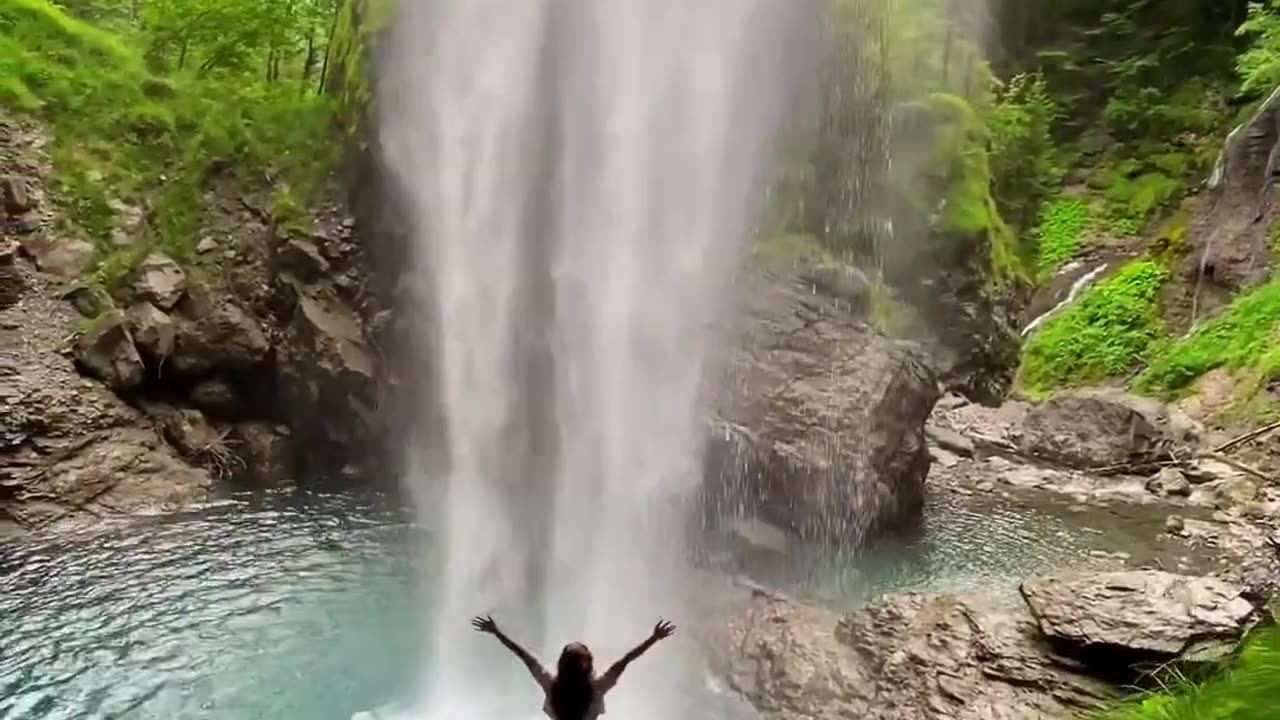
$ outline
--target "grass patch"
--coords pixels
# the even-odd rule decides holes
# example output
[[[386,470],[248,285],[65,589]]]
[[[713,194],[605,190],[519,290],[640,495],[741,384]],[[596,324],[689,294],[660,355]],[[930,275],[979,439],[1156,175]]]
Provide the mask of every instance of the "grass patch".
[[[1135,386],[1146,393],[1169,394],[1184,389],[1205,373],[1220,367],[1232,370],[1245,370],[1255,374],[1252,380],[1259,389],[1280,370],[1280,277],[1237,298],[1223,312],[1194,330],[1189,336],[1171,344],[1155,357],[1153,363],[1135,380]]]
[[[1044,394],[1058,387],[1082,384],[1124,374],[1132,369],[1163,332],[1157,305],[1157,295],[1169,273],[1157,262],[1142,260],[1129,263],[1112,276],[1089,291],[1072,305],[1050,320],[1025,343],[1019,377],[1025,389],[1035,394]]]
[[[1176,673],[1166,681],[1160,691],[1127,701],[1113,708],[1087,716],[1091,720],[1272,720],[1280,707],[1280,628],[1271,627],[1255,632],[1249,639],[1236,662],[1200,680]]]
[[[119,275],[120,251],[109,242],[115,216],[112,202],[121,201],[145,208],[147,220],[137,243],[162,248],[180,260],[193,256],[205,181],[211,168],[222,165],[252,188],[284,186],[303,198],[317,188],[336,158],[336,144],[329,140],[330,100],[300,90],[296,83],[267,83],[234,73],[178,73],[167,77],[153,73],[144,61],[139,38],[107,31],[74,17],[47,0],[4,0],[0,9],[0,104],[37,117],[52,130],[50,158],[54,166],[53,187],[70,222],[98,247],[99,270],[107,268],[105,280]]]
[[[1037,270],[1042,278],[1050,276],[1063,264],[1078,254],[1083,247],[1083,238],[1093,221],[1091,208],[1085,200],[1071,197],[1060,197],[1044,205],[1035,232],[1037,256]]]

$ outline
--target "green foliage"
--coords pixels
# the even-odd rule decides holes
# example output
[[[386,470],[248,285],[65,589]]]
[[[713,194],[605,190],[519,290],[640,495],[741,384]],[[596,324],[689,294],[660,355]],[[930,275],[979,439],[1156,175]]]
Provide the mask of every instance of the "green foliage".
[[[1241,92],[1247,95],[1259,95],[1268,93],[1280,83],[1280,0],[1266,0],[1262,2],[1250,2],[1246,19],[1236,31],[1237,36],[1249,39],[1250,45],[1237,59],[1236,68],[1241,80]]]
[[[191,254],[207,176],[216,167],[234,173],[251,188],[284,182],[302,196],[318,185],[336,156],[328,131],[331,116],[329,99],[277,79],[287,42],[295,41],[297,28],[268,4],[239,0],[158,0],[145,4],[144,23],[114,33],[70,15],[47,0],[5,0],[0,9],[0,104],[35,114],[52,128],[51,159],[55,165],[54,187],[71,221],[97,244],[106,277],[120,276],[122,263],[109,239],[119,202],[137,205],[148,210],[141,245],[160,245],[181,259]],[[201,62],[181,73],[183,62],[170,60],[183,54]],[[249,73],[249,60],[256,58],[267,68]],[[152,68],[176,66],[172,74],[159,74]],[[290,5],[291,13],[304,7],[300,2]],[[256,27],[269,20],[279,27]]]
[[[1219,315],[1199,327],[1190,335],[1168,346],[1136,380],[1136,387],[1146,392],[1171,393],[1185,388],[1206,372],[1221,367],[1233,370],[1249,369],[1256,373],[1258,381],[1265,381],[1280,371],[1280,279],[1276,279],[1239,297]]]
[[[1270,627],[1255,632],[1249,639],[1237,661],[1200,680],[1175,672],[1165,680],[1161,690],[1126,702],[1118,706],[1090,716],[1090,720],[1271,720],[1275,715],[1280,692],[1280,628]]]
[[[1027,389],[1036,393],[1048,392],[1056,387],[1086,383],[1120,375],[1132,369],[1163,332],[1157,306],[1157,295],[1168,275],[1167,271],[1155,262],[1143,260],[1128,263],[1112,276],[1093,288],[1069,307],[1048,321],[1025,344],[1019,379]]]
[[[1041,277],[1048,277],[1064,263],[1079,253],[1083,246],[1083,236],[1093,222],[1092,211],[1087,201],[1074,197],[1060,197],[1044,205],[1040,219],[1035,230],[1037,253],[1037,268]]]
[[[1016,227],[1027,227],[1034,221],[1039,205],[1061,182],[1063,173],[1058,165],[1052,131],[1061,113],[1058,103],[1050,94],[1043,76],[1019,74],[997,88],[982,114],[990,135],[990,169],[994,195],[1003,215]]]

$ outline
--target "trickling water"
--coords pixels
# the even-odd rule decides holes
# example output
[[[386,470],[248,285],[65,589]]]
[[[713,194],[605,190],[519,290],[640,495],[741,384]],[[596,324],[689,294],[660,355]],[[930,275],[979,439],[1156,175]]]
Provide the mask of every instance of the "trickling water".
[[[1022,330],[1021,335],[1026,337],[1036,330],[1050,318],[1072,304],[1083,291],[1088,288],[1099,275],[1109,267],[1109,263],[1104,262],[1081,276],[1075,281],[1064,299],[1048,310],[1036,317]]]
[[[707,326],[722,311],[740,249],[750,230],[797,58],[808,55],[795,41],[820,3],[789,0],[440,0],[408,4],[400,15],[381,76],[381,139],[389,163],[407,187],[416,236],[412,271],[432,304],[430,359],[436,382],[421,403],[440,403],[447,467],[422,463],[413,481],[424,520],[443,527],[448,549],[438,613],[429,624],[439,650],[425,683],[424,710],[429,717],[497,717],[510,711],[477,700],[496,696],[488,640],[468,634],[467,616],[490,610],[552,663],[561,644],[581,638],[596,650],[602,667],[645,636],[659,616],[681,621],[683,509],[699,483]],[[654,650],[669,657],[639,662],[608,704],[611,718],[679,717],[667,701],[680,644]],[[438,474],[447,477],[444,494],[433,492]]]

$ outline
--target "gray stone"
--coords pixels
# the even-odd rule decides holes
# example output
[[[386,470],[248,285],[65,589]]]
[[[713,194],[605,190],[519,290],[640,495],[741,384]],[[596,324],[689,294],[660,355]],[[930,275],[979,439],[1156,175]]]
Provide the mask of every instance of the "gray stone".
[[[138,299],[152,303],[162,310],[169,311],[176,305],[186,291],[187,283],[185,274],[175,261],[161,253],[151,253],[133,271],[132,288]]]
[[[193,405],[211,416],[222,418],[228,418],[233,417],[239,413],[241,408],[240,400],[234,387],[225,378],[215,377],[198,382],[192,389],[190,398]]]
[[[168,412],[159,422],[165,440],[184,457],[194,462],[199,462],[216,454],[224,445],[222,436],[200,411],[192,409],[181,409]]]
[[[1241,475],[1219,481],[1215,489],[1215,506],[1219,509],[1228,509],[1235,508],[1255,500],[1259,492],[1257,484]]]
[[[45,220],[43,216],[38,212],[34,211],[30,211],[19,216],[11,222],[10,226],[16,234],[25,235],[30,235],[43,227]]]
[[[2,175],[0,179],[0,203],[7,214],[13,216],[17,216],[35,208],[35,199],[30,187],[31,181],[25,177],[13,175]]]
[[[1170,449],[1176,445],[1194,443],[1198,430],[1187,418],[1157,400],[1136,396],[1110,387],[1063,391],[1030,411],[1026,419],[1021,441],[1024,450],[1034,455],[1081,469],[1120,465],[1150,463],[1168,457]]]
[[[934,425],[928,425],[926,431],[929,439],[939,447],[962,457],[970,458],[974,456],[975,446],[972,440],[965,436],[952,430]]]
[[[75,278],[81,276],[92,262],[95,251],[92,245],[84,241],[68,239],[61,239],[33,254],[38,268],[45,273],[64,278]]]
[[[89,329],[78,338],[75,344],[74,353],[76,361],[86,374],[99,380],[117,392],[127,391],[137,387],[144,380],[145,368],[128,331],[124,314],[116,310],[93,321]]]
[[[114,304],[110,296],[102,288],[85,284],[77,284],[62,294],[63,299],[68,300],[81,316],[88,318],[95,318],[114,308]]]
[[[218,249],[219,245],[217,241],[207,237],[200,240],[196,248],[198,254],[205,254],[210,253]]]
[[[840,264],[812,266],[802,271],[801,276],[804,280],[813,283],[818,291],[828,296],[847,302],[853,311],[861,313],[866,311],[870,304],[872,285],[863,272],[855,267]]]
[[[326,274],[329,270],[330,264],[323,256],[315,244],[307,240],[295,237],[288,240],[277,250],[276,263],[280,272],[288,273],[305,282],[313,282]]]
[[[216,370],[245,370],[263,361],[271,347],[258,322],[237,306],[228,302],[221,302],[210,308],[194,309],[195,318],[188,312],[178,318],[173,365],[180,372],[190,375],[204,375]]]
[[[136,346],[147,359],[158,365],[173,354],[176,340],[176,324],[171,317],[148,302],[140,302],[130,307],[126,314],[128,325]]]
[[[936,377],[917,346],[888,339],[862,323],[847,301],[819,292],[801,275],[749,278],[739,286],[748,312],[725,340],[732,348],[725,395],[719,399],[708,445],[707,495],[709,511],[734,515],[740,508],[792,533],[845,545],[858,545],[878,532],[918,522],[923,502],[923,481],[931,464],[923,426],[940,392]]]
[[[1206,640],[1239,638],[1255,615],[1255,607],[1241,596],[1241,588],[1213,578],[1178,575],[1169,572],[1166,571],[1068,572],[1029,579],[1021,585],[1021,591],[1042,633],[1075,654],[1105,650],[1139,657],[1171,660]]]
[[[1058,662],[1024,613],[1001,613],[980,608],[977,603],[961,598],[912,594],[881,597],[844,618],[780,598],[758,594],[747,611],[732,618],[722,642],[728,653],[717,668],[731,689],[745,697],[766,720],[835,720],[842,717],[863,720],[1013,720],[1070,716],[1074,710],[1095,707],[1114,693],[1107,687]]]
[[[290,436],[278,428],[264,422],[246,422],[234,425],[231,435],[233,448],[242,461],[242,469],[238,476],[242,481],[261,487],[277,487],[293,481],[293,448]]]
[[[1186,476],[1177,468],[1167,467],[1148,480],[1146,486],[1149,491],[1162,497],[1187,497],[1191,495],[1192,487]]]

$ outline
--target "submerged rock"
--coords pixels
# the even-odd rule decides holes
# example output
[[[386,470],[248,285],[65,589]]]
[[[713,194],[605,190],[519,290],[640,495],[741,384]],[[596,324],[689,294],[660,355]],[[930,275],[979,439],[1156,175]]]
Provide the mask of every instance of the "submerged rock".
[[[1094,573],[1065,573],[1031,579],[1021,584],[1022,593],[1043,634],[1060,643],[1066,653],[1091,655],[1103,651],[1119,654],[1121,658],[1165,660],[1177,657],[1205,640],[1233,640],[1239,637],[1256,614],[1254,606],[1241,595],[1242,589],[1214,578],[1177,575],[1160,571],[1121,571]],[[1114,654],[1110,662],[1118,662]]]
[[[127,391],[137,387],[144,380],[145,368],[127,328],[125,315],[117,311],[113,311],[93,321],[89,329],[77,339],[74,349],[76,363],[90,376],[101,381],[117,392]]]
[[[865,325],[847,300],[827,295],[802,275],[765,278],[743,289],[748,309],[730,365],[728,392],[720,404],[708,454],[708,494],[712,507],[730,513],[742,509],[799,535],[855,545],[879,531],[916,522],[923,502],[923,481],[931,463],[923,426],[939,394],[937,379],[918,347],[886,338]]]
[[[1191,421],[1157,400],[1136,396],[1110,387],[1066,391],[1033,408],[1026,418],[1021,440],[1023,448],[1030,454],[1081,469],[1154,462],[1167,456],[1172,446],[1195,442],[1197,430]]]
[[[262,487],[273,487],[286,484],[293,479],[293,447],[289,433],[266,422],[244,422],[234,426],[231,433],[232,446],[242,462],[242,469],[236,474],[240,480]]]

